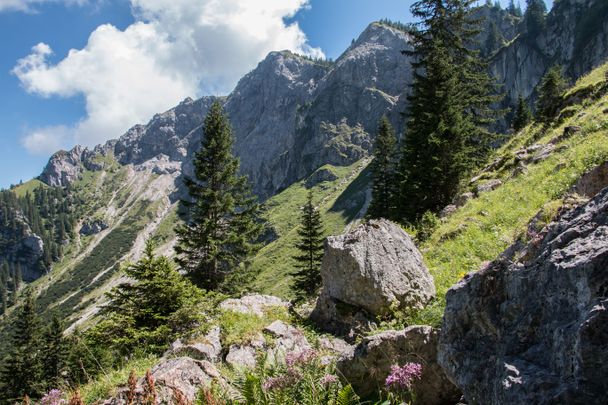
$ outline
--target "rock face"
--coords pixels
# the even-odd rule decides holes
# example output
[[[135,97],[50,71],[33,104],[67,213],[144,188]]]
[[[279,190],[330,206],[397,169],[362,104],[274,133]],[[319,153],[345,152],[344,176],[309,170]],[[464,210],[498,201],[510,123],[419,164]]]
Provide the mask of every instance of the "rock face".
[[[264,311],[277,307],[282,307],[288,310],[291,306],[290,303],[274,296],[253,294],[244,296],[238,299],[228,299],[219,304],[220,309],[225,310],[261,316],[264,316]]]
[[[353,338],[356,333],[369,330],[375,316],[388,314],[392,309],[420,308],[436,295],[432,277],[422,262],[422,256],[409,236],[397,225],[389,221],[382,219],[370,221],[341,236],[329,237],[326,242],[321,271],[323,282],[322,292],[310,317],[322,328],[328,331]]]
[[[468,276],[448,291],[439,347],[439,362],[452,380],[462,389],[469,403],[599,404],[604,402],[608,386],[608,352],[605,347],[608,340],[608,271],[608,188],[604,190],[592,200],[561,215],[557,221],[551,224],[542,238],[534,239],[522,250],[515,246],[507,250],[503,256],[484,269]],[[524,256],[523,262],[513,259]]]
[[[165,356],[170,356],[181,357],[186,356],[198,360],[205,360],[215,362],[221,360],[221,356],[222,348],[220,338],[220,327],[214,327],[209,333],[202,338],[200,342],[189,343],[185,343],[180,340],[175,341]]]
[[[98,233],[108,228],[108,224],[101,220],[93,220],[84,222],[79,232],[81,234],[87,236],[93,235]]]
[[[433,405],[452,404],[457,403],[461,396],[459,389],[451,383],[437,362],[437,353],[438,331],[429,326],[411,326],[401,331],[386,331],[376,335],[364,338],[352,353],[347,354],[338,361],[337,368],[346,381],[352,384],[358,394],[364,397],[377,393],[380,389],[385,387],[385,381],[390,372],[392,365],[403,365],[407,362],[415,362],[422,365],[422,378],[413,384],[416,404]]]

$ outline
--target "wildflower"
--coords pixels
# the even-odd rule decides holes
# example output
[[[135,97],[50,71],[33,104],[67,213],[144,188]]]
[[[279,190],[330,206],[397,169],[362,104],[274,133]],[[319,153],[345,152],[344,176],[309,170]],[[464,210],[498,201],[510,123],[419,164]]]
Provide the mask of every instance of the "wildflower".
[[[291,382],[291,378],[285,375],[280,376],[267,378],[263,385],[263,390],[268,391],[282,389],[288,386]]]
[[[62,405],[67,404],[67,402],[64,398],[63,392],[58,389],[53,389],[47,393],[41,398],[40,403],[42,405]]]
[[[301,351],[288,353],[285,358],[287,366],[291,367],[295,365],[306,364],[311,362],[317,355],[315,351],[311,349],[307,349]]]
[[[338,378],[336,375],[330,374],[326,374],[320,379],[320,383],[321,385],[326,387],[331,385],[338,382]]]
[[[392,388],[411,389],[411,386],[414,381],[421,378],[422,371],[422,367],[419,363],[415,363],[409,362],[400,367],[397,365],[393,365],[391,368],[391,372],[386,379],[385,383],[388,388]]]

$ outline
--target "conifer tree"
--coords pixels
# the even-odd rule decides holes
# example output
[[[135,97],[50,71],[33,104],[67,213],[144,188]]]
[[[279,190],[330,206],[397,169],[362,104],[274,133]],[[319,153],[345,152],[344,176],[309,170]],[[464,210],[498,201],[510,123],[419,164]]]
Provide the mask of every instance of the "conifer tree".
[[[256,242],[261,232],[259,217],[260,209],[256,199],[252,196],[247,178],[239,174],[239,160],[231,154],[234,140],[230,124],[220,104],[215,102],[205,118],[201,149],[195,154],[194,161],[195,178],[186,178],[185,183],[188,189],[191,200],[183,202],[190,214],[186,224],[177,228],[178,242],[176,249],[179,264],[191,277],[196,284],[209,290],[216,290],[229,272],[234,271],[251,257],[259,247]]]
[[[35,307],[34,299],[32,293],[28,292],[23,304],[18,313],[12,326],[12,336],[9,343],[10,347],[10,352],[5,360],[0,380],[0,390],[4,395],[4,400],[13,401],[22,398],[26,395],[33,397],[39,395],[41,370],[39,347],[39,319]]]
[[[154,242],[148,241],[142,258],[137,262],[126,266],[124,270],[126,276],[133,281],[120,284],[108,293],[109,303],[102,309],[107,318],[89,333],[101,344],[113,346],[122,355],[130,354],[138,347],[143,347],[152,352],[159,352],[165,349],[167,344],[181,331],[197,321],[202,316],[203,298],[201,291],[195,287],[176,270],[172,262],[167,257],[154,255]]]
[[[542,122],[546,124],[553,120],[559,111],[560,106],[563,94],[567,87],[567,82],[563,75],[561,66],[553,66],[544,76],[541,81],[538,91],[539,95],[537,102],[537,118]]]
[[[513,128],[516,132],[521,130],[530,122],[532,118],[532,114],[530,109],[528,105],[521,95],[518,98],[518,102],[515,110],[512,124]]]
[[[499,99],[494,95],[496,86],[487,73],[485,63],[472,46],[475,36],[479,31],[479,21],[470,16],[474,0],[419,0],[412,5],[411,10],[414,17],[421,19],[418,31],[412,33],[414,50],[408,53],[414,56],[414,79],[410,99],[409,116],[400,167],[402,185],[399,200],[402,219],[414,223],[427,211],[437,212],[451,201],[464,175],[485,160],[494,136],[486,128],[496,114],[489,106]]]
[[[394,130],[386,116],[383,116],[379,123],[378,132],[374,144],[374,159],[371,164],[372,180],[372,199],[366,215],[371,218],[380,218],[393,219],[396,215],[395,208],[395,202],[397,197],[398,191],[396,175],[397,155],[397,141]]]
[[[524,21],[528,38],[534,39],[545,29],[546,23],[546,6],[543,0],[527,0],[527,6],[526,10],[524,14]]]
[[[16,292],[20,289],[22,282],[22,274],[21,265],[18,261],[15,265],[14,272],[14,291]]]
[[[42,365],[42,377],[47,389],[55,388],[59,386],[61,381],[62,372],[65,371],[68,353],[68,346],[67,341],[63,335],[64,326],[56,315],[54,316],[44,332],[42,338],[43,345],[41,349]]]
[[[311,189],[308,194],[307,201],[302,210],[300,227],[298,230],[299,239],[295,246],[299,252],[294,258],[297,263],[297,269],[294,275],[294,290],[297,292],[298,298],[305,298],[314,294],[320,286],[321,282],[320,267],[324,249],[324,227],[320,213],[313,203],[313,194]]]

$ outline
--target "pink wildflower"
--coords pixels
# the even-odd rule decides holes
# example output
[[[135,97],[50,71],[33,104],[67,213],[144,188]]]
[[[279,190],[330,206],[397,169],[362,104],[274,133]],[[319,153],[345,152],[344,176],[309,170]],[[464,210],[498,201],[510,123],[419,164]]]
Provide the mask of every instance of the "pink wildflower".
[[[64,397],[63,392],[57,389],[53,389],[47,393],[41,398],[40,403],[42,405],[62,405],[67,404],[67,401],[62,397]]]
[[[326,387],[337,382],[338,381],[338,377],[334,375],[330,374],[326,374],[320,379],[320,383],[321,385]]]
[[[391,368],[391,372],[386,379],[385,384],[389,388],[411,389],[411,386],[414,381],[421,378],[422,371],[422,367],[419,363],[415,363],[409,362],[400,367],[397,365],[393,365]]]
[[[292,382],[290,378],[284,374],[280,376],[267,378],[263,384],[263,388],[265,391],[269,391],[273,390],[282,389],[288,386]]]
[[[295,365],[307,364],[311,362],[317,355],[315,351],[311,349],[295,352],[291,352],[287,354],[285,359],[288,367],[291,367]]]

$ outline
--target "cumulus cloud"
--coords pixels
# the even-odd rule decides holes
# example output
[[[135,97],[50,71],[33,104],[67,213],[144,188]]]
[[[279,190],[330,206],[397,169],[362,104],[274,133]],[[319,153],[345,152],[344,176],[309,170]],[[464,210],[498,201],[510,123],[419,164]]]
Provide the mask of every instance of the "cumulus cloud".
[[[65,58],[55,64],[48,62],[52,51],[50,44],[41,43],[33,47],[31,53],[18,61],[13,71],[27,91],[45,97],[57,96],[64,97],[84,95],[87,115],[71,128],[73,143],[92,145],[118,136],[134,124],[147,121],[153,114],[170,108],[186,97],[204,94],[226,94],[233,88],[239,78],[254,67],[269,51],[286,49],[318,57],[323,57],[321,50],[309,46],[305,35],[296,23],[286,24],[285,20],[307,5],[307,0],[130,0],[136,22],[122,31],[110,25],[102,25],[92,32],[84,49],[71,50]]]
[[[73,136],[73,129],[62,125],[58,126],[51,126],[31,131],[22,139],[22,143],[25,148],[32,153],[47,155],[57,151],[66,147]]]
[[[5,11],[16,11],[31,12],[35,11],[35,6],[40,5],[46,3],[61,3],[69,5],[80,5],[84,4],[88,2],[88,0],[0,0],[0,12]]]

